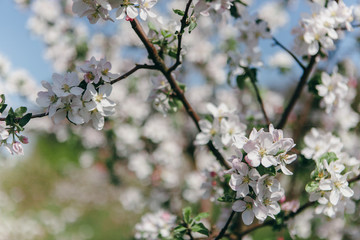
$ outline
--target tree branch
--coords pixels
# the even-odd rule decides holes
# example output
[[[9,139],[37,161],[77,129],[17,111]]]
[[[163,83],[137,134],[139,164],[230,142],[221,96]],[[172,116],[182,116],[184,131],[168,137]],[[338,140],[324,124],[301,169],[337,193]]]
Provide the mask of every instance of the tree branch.
[[[231,214],[228,219],[226,223],[222,229],[219,234],[215,239],[215,240],[219,240],[223,237],[226,232],[226,231],[236,212],[234,211],[232,211]]]
[[[257,86],[256,81],[257,81],[255,77],[251,71],[247,68],[244,68],[245,71],[250,78],[252,84],[255,90],[256,96],[258,101],[265,120],[267,125],[270,125],[271,122],[270,122],[266,112],[265,109],[260,93],[260,92]]]
[[[136,64],[132,69],[115,79],[110,82],[110,84],[114,84],[126,78],[135,72],[140,69],[146,69],[157,70],[157,67],[154,65],[140,64]]]
[[[48,115],[48,113],[42,113],[38,114],[33,114],[31,117],[31,119],[37,118],[41,118]],[[4,121],[7,119],[5,118],[0,118],[0,121]],[[22,118],[15,118],[15,120],[19,120]]]
[[[184,32],[185,28],[188,24],[188,22],[187,22],[189,10],[192,2],[192,0],[189,0],[187,4],[185,9],[184,14],[181,20],[181,25],[180,30],[178,34],[178,46],[177,50],[176,61],[173,66],[171,66],[168,70],[170,73],[176,69],[181,63],[180,56],[181,58],[182,42],[182,36]]]
[[[288,49],[282,44],[274,37],[271,38],[274,40],[276,46],[277,45],[287,52],[287,53],[291,55],[291,56],[298,64],[302,69],[303,70],[305,70],[305,67],[299,59]]]
[[[318,54],[313,55],[315,56],[311,56],[310,61],[308,65],[303,72],[303,73],[297,86],[295,92],[294,92],[292,97],[281,118],[281,119],[276,128],[278,129],[282,129],[285,125],[290,114],[296,102],[300,96],[303,89],[314,67],[316,63],[316,58]]]
[[[183,92],[177,83],[174,77],[169,70],[163,60],[159,55],[156,49],[152,43],[148,39],[143,29],[136,18],[135,20],[130,21],[131,25],[133,29],[140,39],[144,45],[148,52],[150,58],[154,63],[157,69],[162,72],[165,77],[169,83],[172,89],[175,93],[177,98],[181,101],[186,111],[191,118],[195,124],[198,130],[201,131],[199,123],[200,118],[198,114],[194,110],[186,98]],[[219,151],[215,148],[211,141],[207,145],[210,150],[215,156],[217,159],[224,167],[229,168],[229,167],[226,161]]]

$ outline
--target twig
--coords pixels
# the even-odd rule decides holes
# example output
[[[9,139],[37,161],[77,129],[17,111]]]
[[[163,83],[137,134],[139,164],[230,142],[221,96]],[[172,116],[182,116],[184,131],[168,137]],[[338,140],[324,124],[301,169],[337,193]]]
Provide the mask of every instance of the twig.
[[[187,20],[188,16],[188,14],[192,1],[193,0],[189,0],[187,4],[185,9],[184,14],[181,20],[181,25],[180,30],[178,34],[178,44],[176,57],[176,61],[173,66],[172,66],[168,69],[169,73],[170,73],[176,69],[181,63],[180,59],[181,55],[182,45],[182,36],[184,32],[185,28],[188,24]]]
[[[181,101],[186,111],[191,118],[195,124],[198,130],[201,131],[199,123],[200,119],[199,115],[196,113],[186,98],[183,92],[177,83],[174,77],[169,70],[166,65],[162,58],[159,56],[158,52],[152,43],[148,39],[143,29],[136,18],[130,22],[133,29],[140,39],[144,45],[148,52],[150,58],[154,63],[157,69],[162,72],[162,73],[168,81],[172,89],[175,93],[177,98]],[[215,148],[211,141],[207,144],[210,150],[224,167],[229,168],[229,167],[226,161],[219,151]]]
[[[244,69],[249,77],[250,77],[251,82],[255,90],[256,96],[258,101],[261,108],[261,110],[263,114],[267,125],[270,125],[271,122],[270,122],[266,112],[265,109],[260,93],[259,89],[258,88],[256,83],[256,79],[252,72],[247,68],[244,68]]]
[[[114,84],[126,78],[135,72],[140,69],[150,69],[154,70],[158,69],[155,67],[157,66],[144,64],[143,65],[139,64],[136,64],[132,69],[115,79],[110,82],[112,84]]]
[[[278,129],[282,129],[285,125],[290,114],[296,102],[300,96],[303,89],[315,65],[317,56],[319,54],[316,54],[310,58],[310,61],[308,65],[304,70],[299,82],[294,93],[293,94],[291,99],[282,116],[281,119],[276,128]]]
[[[282,44],[274,37],[271,38],[274,40],[275,44],[282,48],[284,50],[289,54],[292,56],[292,57],[298,64],[302,69],[303,70],[305,70],[305,67],[301,61],[288,49]]]
[[[41,118],[48,115],[48,113],[42,113],[38,114],[33,114],[31,117],[31,119],[37,118]],[[0,118],[0,121],[4,121],[7,119],[5,118]],[[19,120],[22,118],[15,118],[15,120]]]
[[[218,240],[222,238],[226,232],[226,231],[236,212],[234,211],[232,211],[231,214],[228,219],[226,223],[222,229],[219,234],[215,239],[216,240]]]

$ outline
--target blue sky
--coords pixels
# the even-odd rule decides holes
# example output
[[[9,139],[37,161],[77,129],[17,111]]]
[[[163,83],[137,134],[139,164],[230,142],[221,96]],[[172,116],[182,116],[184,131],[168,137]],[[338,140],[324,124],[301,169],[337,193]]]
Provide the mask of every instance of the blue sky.
[[[0,28],[1,32],[0,37],[0,54],[4,55],[11,61],[12,69],[24,68],[39,82],[42,80],[48,80],[51,78],[52,68],[50,64],[44,60],[43,56],[44,48],[44,44],[36,37],[31,34],[26,27],[27,20],[30,15],[28,11],[18,9],[12,0],[0,0]]]

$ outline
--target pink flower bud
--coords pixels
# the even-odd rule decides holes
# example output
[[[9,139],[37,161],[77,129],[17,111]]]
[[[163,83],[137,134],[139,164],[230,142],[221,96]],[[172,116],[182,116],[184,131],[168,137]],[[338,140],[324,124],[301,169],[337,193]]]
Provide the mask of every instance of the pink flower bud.
[[[216,175],[216,172],[212,171],[211,170],[210,175],[212,178],[216,177],[217,173]]]
[[[291,211],[295,213],[299,208],[300,207],[300,203],[299,200],[294,200],[286,202],[281,205],[281,209],[285,211],[289,211],[289,212]]]
[[[23,148],[20,142],[15,141],[15,142],[12,143],[12,148],[13,152],[19,155],[24,155],[23,150]]]
[[[28,144],[29,142],[28,138],[25,136],[20,136],[19,138],[20,142],[24,144]]]
[[[128,17],[130,16],[126,16],[125,20],[128,21],[133,21],[135,19]]]

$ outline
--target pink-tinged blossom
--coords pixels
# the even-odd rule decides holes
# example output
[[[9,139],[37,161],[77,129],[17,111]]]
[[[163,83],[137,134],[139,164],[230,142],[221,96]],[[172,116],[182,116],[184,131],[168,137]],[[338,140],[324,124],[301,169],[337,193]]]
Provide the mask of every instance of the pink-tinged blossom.
[[[138,12],[137,6],[138,2],[137,0],[122,0],[118,9],[116,13],[116,19],[122,19],[126,16],[130,17],[129,18],[133,19],[137,17],[139,13]]]
[[[46,91],[42,91],[38,92],[38,96],[36,100],[37,104],[41,107],[46,108],[48,112],[50,117],[52,117],[61,104],[61,100],[52,89],[53,89],[53,85],[45,81],[42,81],[42,86],[48,90]]]
[[[195,145],[204,145],[211,141],[213,142],[215,147],[220,148],[222,147],[219,124],[216,120],[212,123],[207,120],[200,120],[199,123],[199,127],[200,125],[201,132],[197,134],[195,142],[194,141]]]
[[[346,103],[345,100],[347,96],[349,88],[347,87],[348,79],[336,72],[334,72],[331,76],[324,72],[322,72],[321,79],[322,83],[316,86],[319,96],[323,97],[320,105],[325,106],[326,112],[328,114],[334,110],[334,109],[343,107]]]
[[[94,83],[98,83],[98,82],[100,78],[105,82],[109,82],[114,79],[118,77],[118,74],[114,74],[110,72],[111,68],[112,68],[111,63],[106,61],[106,59],[100,59],[100,60],[97,65],[97,75],[99,79],[96,79],[95,77]]]
[[[140,0],[139,6],[139,10],[140,14],[139,15],[142,20],[146,21],[148,16],[152,18],[156,17],[156,14],[151,11],[151,9],[157,2],[157,0]]]
[[[53,83],[52,91],[59,97],[66,97],[72,95],[79,96],[83,93],[83,89],[77,86],[80,84],[80,80],[78,78],[77,74],[74,72],[69,72],[64,75],[65,76],[55,73],[54,73],[52,77],[54,85]]]
[[[97,91],[93,84],[89,83],[86,90],[82,100],[85,107],[80,109],[79,114],[84,118],[84,122],[88,122],[91,120],[93,125],[95,129],[100,130],[103,128],[105,121],[103,117],[113,115],[115,112],[115,103],[108,99],[110,95],[112,90],[112,85],[108,84],[101,85]]]
[[[11,150],[9,149],[7,150],[11,151],[9,152],[13,154],[14,153],[18,155],[24,155],[23,148],[20,142],[14,141],[11,146]]]
[[[325,191],[331,191],[329,197],[330,203],[336,206],[342,195],[343,196],[349,198],[354,194],[353,190],[348,186],[347,177],[347,175],[342,176],[337,174],[332,174],[330,179],[322,179],[320,182],[319,189]]]
[[[9,132],[7,131],[5,122],[0,122],[0,141],[6,140],[9,136]]]
[[[260,174],[258,172],[255,168],[249,169],[248,165],[243,162],[239,162],[241,163],[233,164],[234,169],[235,168],[236,172],[231,175],[231,179],[230,180],[229,185],[235,192],[236,190],[236,198],[244,197],[250,193],[249,189],[250,185],[254,190],[256,185],[256,181],[260,178]]]
[[[73,12],[81,17],[86,16],[91,24],[94,24],[101,18],[105,20],[112,20],[109,16],[109,12],[112,8],[108,1],[104,0],[73,0],[73,4],[72,9]]]
[[[281,209],[284,211],[293,212],[293,213],[297,212],[298,208],[299,210],[300,204],[299,200],[291,200],[293,201],[288,201],[281,204]]]
[[[248,141],[244,146],[244,150],[248,153],[247,157],[250,162],[252,167],[256,167],[260,165],[260,163],[265,167],[275,166],[279,163],[275,157],[276,152],[277,153],[279,149],[277,145],[273,143],[272,136],[270,133],[265,133],[265,132],[261,134],[260,134],[256,141]]]
[[[176,216],[164,210],[161,210],[155,213],[148,213],[141,217],[141,222],[135,225],[135,239],[147,239],[152,240],[159,239],[167,239],[171,237],[171,231],[175,226]]]
[[[29,141],[28,137],[24,136],[19,136],[19,138],[20,142],[24,144],[28,144],[29,142]]]

